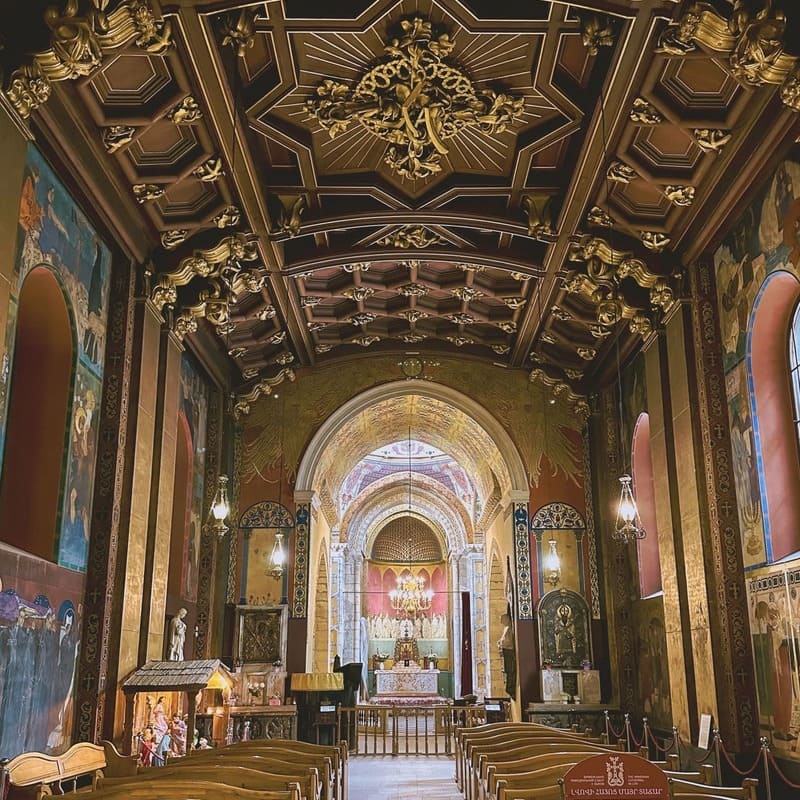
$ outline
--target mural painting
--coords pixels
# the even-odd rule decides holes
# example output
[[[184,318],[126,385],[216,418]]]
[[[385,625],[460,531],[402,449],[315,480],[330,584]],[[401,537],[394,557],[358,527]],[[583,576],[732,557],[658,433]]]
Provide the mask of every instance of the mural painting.
[[[47,265],[54,272],[63,288],[72,319],[77,347],[68,451],[65,455],[63,504],[61,508],[58,563],[73,570],[85,571],[88,548],[88,522],[90,518],[94,481],[97,428],[101,401],[111,254],[38,151],[31,145],[28,150],[21,194],[14,269],[18,280],[12,287],[4,354],[0,376],[0,448],[3,444],[8,391],[15,339],[17,299],[24,279],[33,267]]]
[[[654,728],[668,731],[672,725],[672,718],[664,616],[662,599],[659,597],[641,601],[637,606],[635,635],[637,639],[635,650],[639,658],[638,673],[640,710]]]
[[[772,749],[800,758],[800,569],[796,565],[791,569],[770,567],[758,571],[748,582],[750,620],[756,669],[757,688],[762,734],[770,736]]]
[[[12,758],[25,750],[60,754],[69,746],[72,728],[74,682],[81,621],[83,582],[83,574],[39,560],[34,563],[23,554],[4,550],[0,547],[3,568],[0,572],[0,758]],[[28,578],[19,577],[27,572]]]
[[[181,361],[180,380],[180,409],[185,418],[189,428],[193,452],[189,513],[184,548],[184,554],[181,583],[181,596],[190,602],[196,602],[197,597],[200,544],[204,519],[205,461],[209,399],[210,390],[207,382],[188,354],[184,354]]]

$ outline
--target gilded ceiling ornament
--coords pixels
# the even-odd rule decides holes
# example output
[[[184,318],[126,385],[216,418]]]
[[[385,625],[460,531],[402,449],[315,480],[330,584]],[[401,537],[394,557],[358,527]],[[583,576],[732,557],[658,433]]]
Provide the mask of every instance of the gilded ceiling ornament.
[[[629,323],[629,328],[632,333],[643,336],[648,336],[653,330],[652,322],[644,313],[636,313]]]
[[[250,380],[256,377],[259,373],[259,369],[254,367],[250,367],[242,370],[242,377],[246,380]]]
[[[363,301],[375,294],[375,289],[369,286],[356,286],[346,289],[342,294],[342,295],[357,302]]]
[[[112,154],[131,143],[137,129],[127,125],[113,125],[103,129],[102,140],[103,144],[108,153]]]
[[[321,331],[327,328],[327,323],[318,322],[316,321],[308,321],[307,324],[307,328],[311,334],[316,333]]]
[[[562,398],[570,408],[570,412],[579,418],[583,425],[589,418],[589,405],[584,396],[576,393],[563,379],[553,376],[541,368],[536,368],[530,372],[529,380],[540,384],[550,389],[554,397]]]
[[[408,322],[412,324],[422,319],[428,318],[428,313],[417,309],[410,309],[399,312],[398,316],[405,318]]]
[[[640,231],[640,237],[642,242],[646,247],[654,252],[659,253],[663,251],[671,241],[672,238],[660,232],[648,231]]]
[[[481,265],[472,264],[466,263],[459,263],[458,266],[459,269],[465,272],[477,273],[481,273],[485,271],[485,266]]]
[[[315,295],[305,295],[300,297],[301,308],[314,307],[320,304],[324,299],[324,297]]]
[[[693,203],[695,195],[695,187],[691,186],[677,185],[667,185],[664,190],[665,195],[670,202],[677,206],[689,206]]]
[[[371,262],[357,262],[355,263],[347,264],[343,266],[344,271],[349,273],[365,271],[368,271],[371,265]]]
[[[165,249],[170,250],[177,248],[180,245],[185,242],[188,236],[188,231],[185,229],[173,229],[162,232],[160,237],[162,245]]]
[[[590,56],[597,56],[600,47],[609,47],[614,45],[614,31],[608,18],[604,15],[599,15],[595,14],[582,18],[581,33],[582,42]]]
[[[228,350],[228,355],[235,359],[241,358],[243,356],[247,353],[247,348],[242,346],[238,347],[235,347]]]
[[[603,339],[607,337],[611,334],[611,330],[598,323],[589,326],[589,330],[592,336],[597,339]]]
[[[521,309],[527,302],[525,298],[517,296],[508,296],[506,297],[500,298],[505,305],[513,310]]]
[[[194,97],[189,94],[167,114],[168,118],[177,125],[186,125],[195,123],[203,117],[203,113]]]
[[[275,333],[270,336],[268,340],[269,343],[277,345],[283,343],[285,340],[287,335],[285,331],[282,330]]]
[[[408,344],[414,344],[419,343],[425,340],[426,336],[422,334],[416,333],[411,334],[405,334],[400,337],[402,341]]]
[[[632,109],[630,113],[630,118],[633,122],[645,125],[656,125],[661,123],[665,120],[659,111],[650,103],[641,97],[634,100]]]
[[[246,56],[246,50],[253,46],[255,39],[255,8],[245,6],[237,16],[234,12],[224,14],[219,21],[219,27],[223,46],[230,45],[236,52],[237,56],[242,57]]]
[[[585,277],[579,273],[571,272],[566,275],[562,281],[562,286],[567,293],[574,294],[580,293],[583,289],[585,281]]]
[[[223,210],[216,215],[212,220],[216,227],[222,229],[229,227],[235,227],[241,222],[241,214],[237,206],[231,204],[226,206]]]
[[[593,206],[587,214],[587,223],[590,225],[606,227],[610,227],[614,225],[614,220],[608,213],[598,206]]]
[[[693,135],[694,139],[699,148],[705,152],[719,153],[726,144],[731,140],[732,135],[729,131],[718,129],[712,129],[705,128],[701,129],[693,129]]]
[[[377,318],[376,314],[368,312],[361,312],[353,315],[348,318],[348,321],[357,326],[369,324]]]
[[[507,355],[510,351],[510,347],[507,345],[496,344],[491,346],[491,348],[496,354],[501,355]]]
[[[797,66],[789,75],[781,86],[780,93],[781,100],[786,106],[795,111],[800,111],[800,66]]]
[[[355,121],[370,133],[388,144],[384,161],[397,175],[410,180],[424,179],[441,172],[441,157],[448,153],[447,141],[466,129],[473,128],[487,135],[503,134],[513,122],[521,119],[525,98],[489,88],[477,89],[463,68],[444,60],[453,51],[454,43],[447,33],[435,34],[432,23],[420,17],[401,20],[399,36],[387,42],[383,59],[364,74],[353,87],[331,79],[324,80],[306,104],[307,111],[333,138]]]
[[[315,345],[315,352],[318,354],[323,354],[328,352],[333,349],[333,345],[329,344],[322,343]]]
[[[511,334],[517,332],[517,323],[511,320],[496,323],[497,327],[507,333]]]
[[[351,340],[351,343],[357,344],[365,348],[371,346],[371,345],[380,341],[380,337],[376,336],[362,335],[364,336],[357,337]]]
[[[36,62],[30,66],[25,66],[18,69],[12,74],[6,93],[11,103],[21,117],[26,119],[37,108],[49,99],[52,89],[52,85],[48,79],[43,76]]]
[[[476,321],[474,316],[465,312],[457,312],[459,313],[448,314],[444,315],[444,318],[456,324],[463,325],[470,325],[475,323]]]
[[[221,177],[225,175],[222,159],[217,156],[214,156],[209,158],[192,171],[193,175],[203,182],[215,182]]]
[[[601,326],[612,327],[618,323],[622,317],[623,313],[622,305],[617,298],[610,296],[597,303],[596,316],[598,321]]]
[[[427,295],[430,291],[428,287],[418,283],[414,282],[398,287],[397,291],[401,294],[407,297],[421,297]]]
[[[673,56],[683,56],[697,48],[694,39],[702,20],[699,6],[689,6],[689,11],[674,23],[667,26],[660,35],[656,52]]]
[[[538,240],[543,241],[556,235],[552,217],[552,197],[544,195],[525,195],[522,199],[522,206],[527,215],[528,235]]]
[[[532,276],[516,271],[511,271],[510,275],[512,279],[522,282],[530,280]]]
[[[165,191],[164,187],[153,184],[143,183],[133,185],[132,190],[137,201],[141,204],[158,199],[164,195]]]
[[[578,356],[584,360],[589,361],[594,359],[597,354],[595,349],[590,347],[582,346],[575,349]]]
[[[295,359],[294,355],[288,351],[279,354],[274,360],[277,363],[283,366],[285,366],[292,363]]]
[[[568,321],[573,319],[573,315],[567,310],[557,305],[553,305],[551,308],[551,313],[555,319],[562,321]]]
[[[220,281],[213,278],[209,280],[209,287],[199,293],[198,301],[192,305],[183,307],[182,312],[174,317],[172,326],[175,333],[181,340],[190,333],[197,332],[197,319],[204,318],[216,327],[222,326],[230,320],[229,311],[230,302],[228,293]]]
[[[575,380],[579,380],[583,378],[583,374],[580,370],[567,368],[565,369],[565,373],[570,379]]]
[[[284,367],[275,376],[263,378],[251,388],[248,392],[237,395],[233,408],[233,413],[236,420],[250,413],[251,404],[255,402],[259,397],[265,394],[270,394],[275,387],[286,381],[294,382],[296,378],[294,370],[290,367]]]
[[[613,161],[608,168],[607,173],[607,177],[610,181],[627,184],[638,177],[635,169],[620,161]]]
[[[300,195],[287,207],[281,200],[281,209],[278,217],[277,224],[278,230],[291,238],[299,234],[301,230],[301,216],[306,207],[306,201],[304,195]]]
[[[257,311],[255,315],[258,320],[265,321],[271,319],[275,317],[277,312],[274,306],[271,305],[267,305]]]
[[[462,300],[468,302],[485,296],[484,292],[481,291],[470,286],[465,286],[461,287],[457,287],[451,290],[452,294]]]
[[[177,336],[179,340],[183,341],[185,337],[196,332],[198,328],[198,323],[196,318],[190,313],[181,313],[174,318],[173,325],[173,331]]]
[[[446,340],[458,347],[461,347],[468,344],[474,344],[474,340],[472,338],[464,336],[446,336]]]
[[[540,337],[540,341],[550,344],[556,344],[557,340],[553,334],[549,332],[544,332]]]
[[[407,225],[377,240],[375,244],[382,247],[394,247],[400,249],[424,249],[432,245],[437,245],[446,243],[441,237],[422,226],[413,226]]]

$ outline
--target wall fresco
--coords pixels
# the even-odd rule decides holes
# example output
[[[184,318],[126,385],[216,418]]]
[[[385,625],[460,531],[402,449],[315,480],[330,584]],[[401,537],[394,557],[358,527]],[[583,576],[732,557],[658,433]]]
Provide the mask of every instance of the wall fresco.
[[[31,144],[28,150],[21,193],[14,271],[18,282],[12,286],[3,362],[0,368],[0,450],[4,443],[8,388],[12,373],[17,301],[22,283],[32,268],[46,264],[56,274],[65,293],[74,327],[77,355],[74,371],[73,397],[68,451],[65,455],[64,491],[59,526],[58,563],[71,569],[85,571],[96,459],[96,439],[101,399],[111,257],[110,252],[39,152]]]

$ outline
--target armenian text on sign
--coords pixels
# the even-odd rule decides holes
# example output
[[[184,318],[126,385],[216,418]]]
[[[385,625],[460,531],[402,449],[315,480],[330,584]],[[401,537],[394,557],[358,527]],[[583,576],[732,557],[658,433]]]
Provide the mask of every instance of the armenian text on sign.
[[[564,800],[669,800],[669,789],[667,777],[663,770],[637,755],[619,752],[603,754],[587,758],[576,764],[564,775]]]

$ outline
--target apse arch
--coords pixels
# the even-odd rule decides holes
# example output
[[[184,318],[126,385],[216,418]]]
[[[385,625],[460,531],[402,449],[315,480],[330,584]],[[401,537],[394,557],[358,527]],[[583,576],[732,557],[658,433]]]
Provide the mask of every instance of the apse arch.
[[[412,379],[375,386],[355,396],[341,406],[320,426],[307,446],[298,467],[295,491],[313,491],[317,480],[317,473],[326,451],[344,425],[372,407],[394,399],[406,397],[417,397],[439,402],[463,414],[474,422],[500,454],[504,474],[501,483],[504,492],[529,494],[529,488],[526,469],[516,446],[500,422],[482,405],[459,391],[438,383]],[[369,454],[367,449],[360,457]]]

